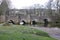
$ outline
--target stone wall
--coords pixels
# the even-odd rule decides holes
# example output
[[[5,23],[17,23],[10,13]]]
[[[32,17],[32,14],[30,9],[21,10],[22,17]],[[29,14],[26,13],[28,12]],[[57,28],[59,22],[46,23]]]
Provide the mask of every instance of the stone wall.
[[[1,15],[0,17],[0,21],[3,22],[5,22],[5,19],[8,20],[12,20],[16,23],[21,22],[19,21],[23,20],[27,22],[29,22],[35,20],[37,22],[43,22],[44,19],[48,19],[50,21],[52,19],[49,18],[47,10],[44,11],[44,10],[40,12],[41,11],[34,11],[36,12],[35,14],[33,9],[31,13],[31,9],[29,12],[29,10],[27,11],[23,9],[21,10],[17,10],[13,9],[15,10],[9,10],[9,11],[8,15],[6,15],[6,19],[5,16],[5,15]]]
[[[37,22],[43,22],[44,19],[48,19],[48,17],[43,17],[45,16],[40,17],[36,15],[31,16],[29,15],[25,15],[22,14],[18,15],[7,15],[7,19],[6,17],[7,21],[10,20],[12,20],[16,23],[20,22],[22,20],[26,21],[24,22],[29,22],[35,20]],[[1,15],[0,17],[0,21],[3,22],[5,22],[5,15]]]

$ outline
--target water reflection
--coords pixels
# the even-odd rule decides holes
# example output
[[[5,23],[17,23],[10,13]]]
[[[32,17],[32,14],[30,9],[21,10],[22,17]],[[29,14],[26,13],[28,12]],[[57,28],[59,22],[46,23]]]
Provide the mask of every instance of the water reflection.
[[[46,24],[48,25],[42,24],[31,25],[31,26],[38,27],[60,27],[60,23],[56,24],[57,23],[54,23],[50,24]]]
[[[60,27],[60,23],[53,23],[49,25],[51,26],[49,27]]]

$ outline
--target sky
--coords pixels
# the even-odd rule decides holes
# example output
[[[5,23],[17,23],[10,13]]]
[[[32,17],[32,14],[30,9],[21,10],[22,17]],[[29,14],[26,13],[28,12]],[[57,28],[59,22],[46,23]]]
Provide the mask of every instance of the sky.
[[[20,8],[28,7],[32,5],[37,4],[45,5],[48,0],[10,0],[11,4],[11,8],[22,9]]]

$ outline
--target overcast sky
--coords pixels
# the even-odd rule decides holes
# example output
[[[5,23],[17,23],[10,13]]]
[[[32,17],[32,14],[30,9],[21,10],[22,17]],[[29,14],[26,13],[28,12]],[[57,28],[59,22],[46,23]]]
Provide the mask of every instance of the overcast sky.
[[[15,8],[20,9],[21,8],[30,6],[34,4],[38,4],[45,5],[48,0],[11,0],[11,8]]]

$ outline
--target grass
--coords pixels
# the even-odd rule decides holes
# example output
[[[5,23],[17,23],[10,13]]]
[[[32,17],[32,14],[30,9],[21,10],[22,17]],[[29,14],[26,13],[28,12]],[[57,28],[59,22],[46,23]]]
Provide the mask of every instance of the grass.
[[[30,26],[26,26],[18,25],[12,25],[10,26],[0,26],[0,40],[56,40],[56,39],[49,37],[50,36],[46,33],[36,29],[30,28]]]

